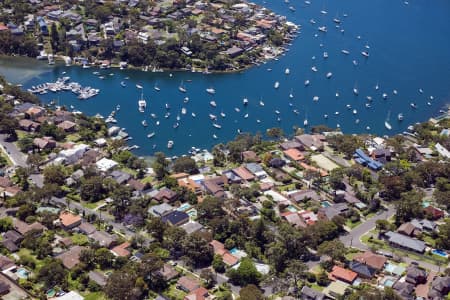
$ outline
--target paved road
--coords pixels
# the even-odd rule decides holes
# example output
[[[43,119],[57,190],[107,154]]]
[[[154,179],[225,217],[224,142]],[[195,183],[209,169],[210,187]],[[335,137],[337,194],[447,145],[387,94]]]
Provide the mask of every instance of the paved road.
[[[387,210],[376,215],[359,225],[354,228],[347,234],[340,237],[341,242],[348,247],[353,247],[362,250],[369,250],[368,246],[364,244],[360,240],[362,236],[376,227],[376,221],[382,219],[388,219],[392,217],[395,213],[395,208],[390,205]]]
[[[361,237],[376,227],[376,221],[380,219],[388,219],[392,217],[395,213],[395,208],[390,205],[387,210],[371,218],[358,226],[354,228],[347,234],[340,237],[340,239],[347,247],[351,247],[359,249],[364,251],[370,249],[367,245],[361,242]],[[442,265],[439,269],[439,266],[423,261],[417,261],[406,256],[402,256],[402,260],[409,264],[413,262],[417,263],[423,268],[437,272],[441,271],[447,267],[446,265]]]
[[[0,144],[2,147],[6,152],[9,158],[15,166],[27,167],[25,166],[27,166],[26,159],[27,161],[27,156],[20,151],[16,146],[15,144],[5,141],[6,135],[4,134],[0,134]]]

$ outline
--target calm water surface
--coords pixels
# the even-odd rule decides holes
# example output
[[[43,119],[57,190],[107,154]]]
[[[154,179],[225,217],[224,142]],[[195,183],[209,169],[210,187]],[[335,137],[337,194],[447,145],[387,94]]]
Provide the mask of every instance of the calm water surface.
[[[310,125],[325,124],[333,128],[339,126],[345,133],[356,133],[367,132],[366,126],[370,126],[370,132],[382,135],[404,131],[411,123],[427,120],[450,102],[450,2],[445,0],[423,1],[412,1],[406,6],[403,1],[383,0],[374,1],[360,0],[314,1],[307,7],[302,1],[292,0],[287,4],[280,0],[265,3],[257,1],[302,26],[301,33],[284,57],[241,73],[205,75],[187,72],[159,73],[143,72],[131,70],[98,70],[59,66],[52,68],[32,60],[0,59],[0,72],[13,82],[22,83],[27,87],[44,82],[54,81],[63,74],[83,85],[102,89],[97,97],[84,101],[79,100],[70,92],[42,95],[44,101],[59,99],[60,105],[73,106],[89,115],[101,114],[106,117],[119,103],[121,108],[117,115],[118,126],[125,128],[134,139],[129,143],[140,145],[137,155],[150,155],[155,151],[164,151],[176,156],[185,152],[193,146],[207,149],[216,143],[232,139],[239,129],[250,132],[263,132],[268,128],[278,126],[291,133],[294,125],[302,126],[306,118]],[[143,85],[147,108],[146,113],[138,113],[137,104],[140,93],[135,84]],[[222,129],[214,128],[208,114],[215,114]],[[170,118],[164,118],[166,102],[170,104]],[[167,140],[173,140],[176,144],[171,151],[166,148]],[[213,97],[204,90],[209,87],[215,87],[216,93]],[[383,124],[388,117],[393,130],[388,131]],[[179,92],[178,87],[183,80],[187,94]],[[157,114],[160,125],[156,127],[155,120],[150,118],[151,113]],[[319,33],[317,26],[327,26],[328,33]],[[103,81],[91,73],[98,71],[106,77]],[[370,109],[366,107],[367,96],[373,97]],[[340,28],[335,28],[334,17],[341,19]],[[397,122],[397,116],[402,111],[405,121]],[[371,54],[367,60],[360,54],[365,50]],[[243,98],[248,98],[250,104],[245,108],[242,103]],[[180,115],[179,127],[175,130],[176,115]],[[145,128],[140,124],[145,118],[150,126]],[[157,132],[151,140],[146,137],[149,132]],[[411,102],[417,103],[418,108],[414,111],[410,106]],[[355,86],[360,92],[356,97],[352,91]],[[341,54],[342,49],[350,50],[350,55]],[[161,88],[160,93],[154,90],[155,83]],[[217,103],[216,109],[210,105],[211,99]],[[295,13],[288,9],[289,4],[296,8]],[[128,87],[122,88],[120,84],[124,79]],[[281,87],[274,89],[275,81],[279,81]],[[304,81],[309,79],[311,84],[305,88]],[[186,107],[186,115],[181,114],[181,107]],[[330,79],[325,78],[328,72],[334,73]],[[329,54],[328,60],[322,57],[325,51]],[[388,99],[382,100],[382,93],[388,94]],[[290,68],[290,75],[285,75],[285,68]],[[184,97],[189,97],[189,103],[183,103]],[[317,24],[311,25],[309,19],[314,19]],[[317,67],[317,73],[311,70],[312,65]],[[318,96],[320,101],[313,101],[313,96]],[[192,112],[196,113],[196,119],[191,116]],[[392,94],[394,89],[398,91],[397,95]],[[220,116],[221,112],[225,114],[225,119]],[[378,82],[379,90],[374,88]]]

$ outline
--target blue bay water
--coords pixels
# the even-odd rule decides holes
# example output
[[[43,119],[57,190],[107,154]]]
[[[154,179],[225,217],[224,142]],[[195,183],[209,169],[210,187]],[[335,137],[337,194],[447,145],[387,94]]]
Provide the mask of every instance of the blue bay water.
[[[67,76],[83,85],[101,89],[101,93],[97,97],[80,102],[71,92],[43,95],[42,100],[47,101],[59,98],[60,105],[73,106],[89,115],[101,114],[107,116],[119,103],[121,108],[116,117],[120,127],[124,127],[133,138],[130,144],[139,144],[138,155],[150,155],[155,151],[163,151],[172,155],[186,153],[192,146],[204,148],[235,138],[238,129],[247,132],[263,132],[270,127],[281,127],[288,133],[292,133],[295,125],[302,127],[306,117],[310,126],[324,124],[334,128],[339,124],[344,133],[370,132],[382,135],[404,131],[408,125],[428,119],[450,102],[450,2],[444,0],[426,1],[422,0],[412,1],[407,6],[402,1],[384,0],[372,1],[360,0],[314,1],[307,7],[302,1],[292,0],[287,4],[280,0],[265,3],[257,1],[302,27],[301,33],[292,43],[287,53],[278,60],[235,74],[205,74],[185,72],[156,73],[127,70],[100,70],[59,66],[49,68],[32,61],[26,70],[0,63],[0,72],[8,77],[10,81],[24,83],[25,87],[56,80],[64,70]],[[140,93],[135,84],[143,85],[147,108],[145,113],[139,113],[137,103]],[[214,128],[208,114],[215,114],[222,129]],[[336,29],[332,19],[338,15],[341,20],[340,29]],[[368,44],[370,56],[367,60],[360,54]],[[188,91],[185,95],[177,90],[182,80]],[[165,119],[165,103],[170,103],[170,119]],[[385,129],[384,122],[389,114],[392,131]],[[161,124],[157,126],[149,113],[156,113]],[[215,87],[216,93],[213,97],[204,90],[209,87]],[[366,96],[372,96],[371,108],[365,108]],[[175,147],[169,151],[166,147],[168,139],[175,142]],[[96,70],[106,77],[103,81],[91,73]],[[316,27],[325,25],[328,29],[327,33],[320,33]],[[181,118],[178,129],[173,128],[178,113]],[[404,115],[404,122],[397,122],[397,116],[401,111]],[[125,77],[130,77],[125,88],[119,86]],[[249,105],[245,108],[242,103],[243,98],[249,98]],[[147,133],[155,131],[156,135],[151,139],[147,139]],[[145,119],[150,124],[145,129],[140,122]],[[355,86],[359,89],[359,96],[355,96],[352,91]],[[30,69],[45,70],[36,74],[30,73]],[[351,51],[348,56],[341,53],[342,48]],[[415,111],[410,106],[411,102],[417,103],[418,107]],[[218,107],[214,108],[208,102],[214,99]],[[324,50],[330,54],[328,60],[323,58]],[[332,78],[326,79],[326,72],[333,72]],[[155,83],[161,88],[159,93],[153,89]],[[382,93],[388,93],[388,100],[382,100]],[[183,106],[188,110],[186,115],[180,114]],[[312,83],[306,88],[304,82],[307,78]],[[296,8],[295,13],[288,9],[289,4]],[[317,66],[318,72],[311,72],[312,65]],[[275,81],[279,81],[281,87],[274,89]],[[378,82],[381,88],[377,91],[373,88]],[[308,21],[313,18],[317,22],[314,26]],[[182,103],[185,96],[190,98],[188,103]],[[314,95],[320,97],[319,101],[313,102]],[[261,99],[265,103],[264,108],[258,104]],[[358,67],[353,65],[352,60],[358,60]],[[288,76],[284,72],[287,67],[291,70]],[[327,10],[327,15],[321,14],[320,10]],[[288,98],[291,90],[295,98]],[[323,114],[328,114],[330,118],[324,119]],[[294,114],[293,109],[298,109],[299,114]],[[220,116],[221,112],[226,114],[225,119]],[[191,116],[192,112],[196,113],[196,119]],[[394,89],[398,90],[398,95],[393,94]],[[340,94],[339,98],[334,97],[336,92]],[[428,100],[432,94],[435,100]],[[346,108],[347,103],[351,105],[351,109]],[[423,94],[419,93],[419,88],[423,89]]]

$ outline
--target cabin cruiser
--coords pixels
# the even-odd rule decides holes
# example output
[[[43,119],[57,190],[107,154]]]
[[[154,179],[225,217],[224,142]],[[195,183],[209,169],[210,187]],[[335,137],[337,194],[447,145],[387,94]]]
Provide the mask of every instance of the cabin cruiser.
[[[175,143],[171,140],[169,140],[167,144],[167,148],[169,149],[173,148],[174,144]]]
[[[216,123],[211,124],[214,125],[212,126],[218,129],[221,129],[222,127],[222,126]]]
[[[328,72],[326,75],[327,80],[328,79],[331,78],[333,74],[331,73],[333,72]]]
[[[146,108],[146,106],[147,104],[145,99],[143,99],[142,95],[140,100],[138,100],[138,108],[140,112],[144,112]]]
[[[388,96],[386,95],[388,94],[384,93],[382,94],[382,98],[386,100]]]
[[[319,29],[318,30],[321,32],[322,32],[326,33],[327,31],[327,30],[326,26],[321,26],[317,28]]]
[[[404,117],[402,113],[399,113],[397,116],[398,121],[403,121]]]
[[[212,107],[216,107],[217,105],[215,101],[213,99],[211,102],[210,100],[210,104]]]
[[[311,67],[311,69],[313,72],[317,72],[318,70],[316,66],[312,66],[314,67]]]
[[[349,51],[344,49],[345,50],[341,50],[342,53],[346,55],[349,55],[351,53]]]
[[[318,100],[319,102],[319,96],[313,96],[313,101],[317,102]]]
[[[243,104],[244,106],[248,105],[249,102],[247,98],[244,98],[243,100]]]
[[[324,52],[323,55],[324,60],[325,59],[329,57],[328,52]]]
[[[369,53],[366,51],[362,51],[361,53],[364,57],[368,58],[369,57]]]

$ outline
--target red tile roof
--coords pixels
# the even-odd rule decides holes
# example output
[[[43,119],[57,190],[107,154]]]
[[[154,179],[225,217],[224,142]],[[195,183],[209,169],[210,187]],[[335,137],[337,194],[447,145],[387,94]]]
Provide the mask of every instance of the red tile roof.
[[[330,276],[332,279],[336,279],[341,280],[346,282],[351,283],[357,278],[358,274],[352,271],[338,266],[334,266],[331,273],[330,272]]]

